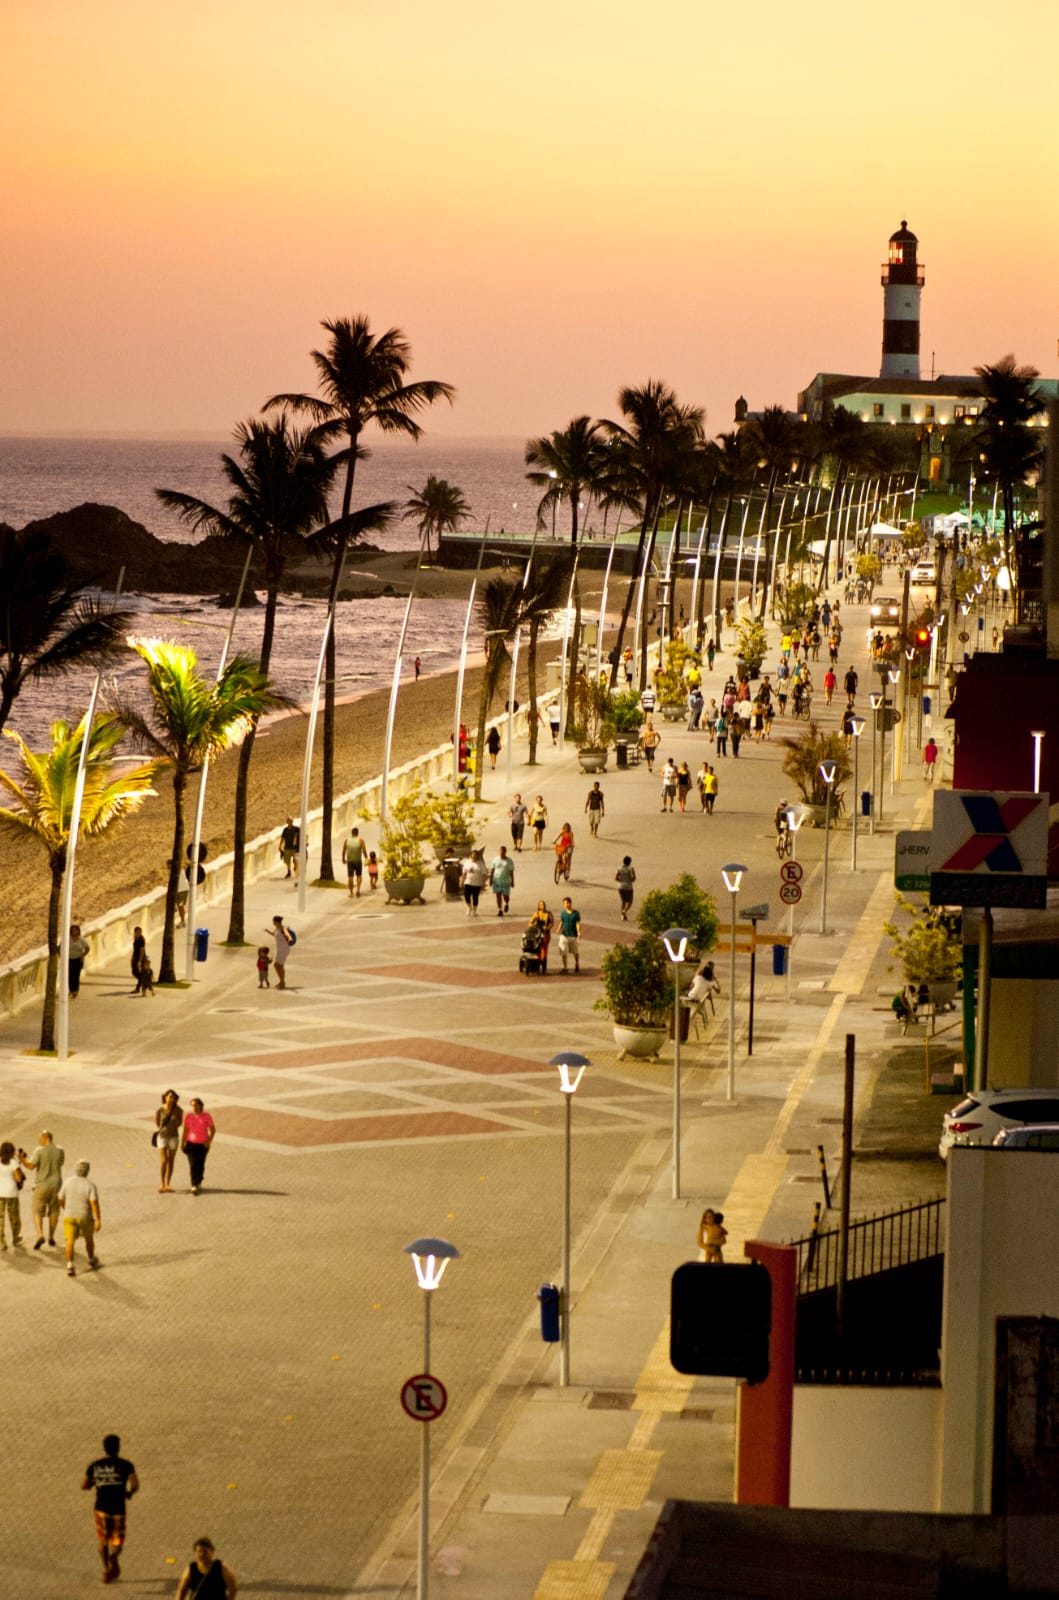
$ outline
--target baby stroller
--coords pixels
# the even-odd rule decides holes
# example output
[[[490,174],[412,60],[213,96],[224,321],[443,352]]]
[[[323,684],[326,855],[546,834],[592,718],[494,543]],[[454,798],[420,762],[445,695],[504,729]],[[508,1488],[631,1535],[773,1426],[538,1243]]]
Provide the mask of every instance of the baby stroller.
[[[523,935],[519,965],[519,971],[527,975],[542,975],[542,962],[543,930],[535,925],[526,929]]]

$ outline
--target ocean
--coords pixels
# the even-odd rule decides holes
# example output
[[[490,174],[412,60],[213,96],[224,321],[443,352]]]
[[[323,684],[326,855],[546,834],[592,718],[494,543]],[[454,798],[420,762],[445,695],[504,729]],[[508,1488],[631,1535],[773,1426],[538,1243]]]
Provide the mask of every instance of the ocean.
[[[193,536],[154,496],[156,486],[185,490],[211,502],[223,501],[225,490],[218,464],[220,453],[235,447],[227,440],[0,437],[0,520],[16,527],[86,502],[115,505],[160,538],[187,541]],[[524,478],[523,441],[516,439],[446,440],[427,436],[420,445],[372,439],[370,459],[358,465],[354,505],[394,499],[403,504],[433,473],[459,486],[475,516],[468,528],[531,533],[539,494]],[[337,612],[338,694],[344,696],[389,685],[406,601],[393,596],[342,603]],[[136,632],[194,645],[205,673],[214,670],[230,615],[200,596],[169,595],[155,599],[137,595]],[[311,694],[325,612],[322,600],[281,598],[271,674],[284,693],[302,702]],[[408,670],[418,654],[426,671],[446,670],[457,664],[466,608],[463,601],[433,599],[412,607],[404,655]],[[76,673],[24,688],[8,722],[36,748],[43,748],[50,722],[60,716],[77,721],[87,704],[92,674]],[[259,644],[263,613],[253,607],[238,618],[233,648],[254,656]],[[399,524],[373,541],[389,550],[418,547],[418,534],[413,520]],[[131,661],[108,678],[103,699],[128,695],[140,669]],[[471,649],[478,644],[472,622]]]

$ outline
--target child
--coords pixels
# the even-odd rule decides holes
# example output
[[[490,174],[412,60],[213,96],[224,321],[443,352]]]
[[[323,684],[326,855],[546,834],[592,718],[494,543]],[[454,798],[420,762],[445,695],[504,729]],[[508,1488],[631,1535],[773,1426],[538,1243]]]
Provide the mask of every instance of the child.
[[[376,853],[373,851],[369,853],[367,868],[369,879],[370,891],[374,893],[377,889],[379,873],[379,866]]]
[[[703,1212],[698,1231],[698,1243],[702,1252],[702,1260],[709,1264],[723,1263],[722,1248],[727,1239],[727,1231],[723,1226],[723,1213],[708,1208]]]
[[[258,947],[257,960],[258,984],[259,988],[271,988],[268,974],[272,959],[269,947]]]
[[[141,962],[138,975],[138,990],[141,997],[150,992],[151,996],[155,997],[153,978],[153,970],[149,958],[145,953]]]

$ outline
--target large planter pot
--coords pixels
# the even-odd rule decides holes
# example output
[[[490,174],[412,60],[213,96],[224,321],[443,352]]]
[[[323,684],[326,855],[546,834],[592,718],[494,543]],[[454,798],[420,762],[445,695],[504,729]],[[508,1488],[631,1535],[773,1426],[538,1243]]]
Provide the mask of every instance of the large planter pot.
[[[826,820],[826,806],[803,802],[802,809],[804,816],[804,822],[808,822],[813,828],[823,828]]]
[[[439,866],[443,866],[447,859],[456,859],[463,860],[470,856],[472,849],[477,847],[474,838],[464,838],[457,840],[451,839],[439,845],[434,846],[435,853]]]
[[[583,747],[578,750],[578,758],[581,769],[584,773],[591,773],[602,772],[606,770],[608,752],[607,747]]]
[[[660,709],[664,720],[672,722],[677,722],[683,720],[688,714],[686,705],[682,704],[663,704]]]
[[[618,1048],[619,1060],[629,1057],[641,1059],[657,1058],[666,1038],[666,1027],[624,1025],[612,1022],[613,1037]]]
[[[763,658],[758,658],[751,660],[741,657],[737,657],[737,669],[743,669],[748,682],[760,677]]]
[[[384,887],[388,903],[393,902],[409,903],[416,901],[423,902],[423,891],[426,881],[423,876],[397,879],[383,880]]]

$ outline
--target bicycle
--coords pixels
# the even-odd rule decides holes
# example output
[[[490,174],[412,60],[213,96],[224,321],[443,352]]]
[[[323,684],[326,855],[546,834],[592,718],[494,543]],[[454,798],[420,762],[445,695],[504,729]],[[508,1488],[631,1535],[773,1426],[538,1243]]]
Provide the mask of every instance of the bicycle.
[[[557,851],[554,870],[554,880],[557,885],[562,877],[569,882],[572,860],[572,848],[561,851]]]
[[[794,838],[790,828],[785,826],[780,828],[777,833],[775,846],[777,855],[780,861],[793,855]]]

